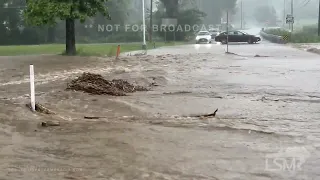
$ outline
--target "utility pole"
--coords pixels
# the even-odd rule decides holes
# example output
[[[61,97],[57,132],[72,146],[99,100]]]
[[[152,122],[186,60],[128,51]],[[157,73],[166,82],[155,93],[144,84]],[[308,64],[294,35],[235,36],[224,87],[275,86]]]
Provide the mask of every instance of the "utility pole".
[[[241,10],[241,29],[243,29],[243,1],[241,0],[241,8],[240,6]]]
[[[226,27],[227,33],[227,53],[229,53],[229,47],[228,49],[229,39],[229,10],[227,10],[227,29]]]
[[[143,22],[143,42],[142,49],[145,50],[147,49],[146,41],[145,34],[146,36],[145,26],[146,28],[145,23],[145,0],[142,0],[142,12],[143,10],[142,14],[143,18],[142,16],[143,20],[142,18]]]
[[[283,29],[285,27],[286,21],[286,0],[284,0],[283,9]]]
[[[153,0],[149,0],[151,1],[150,8],[150,44],[152,42],[153,30]]]
[[[319,1],[319,9],[318,22],[318,36],[320,36],[320,0]]]
[[[294,5],[293,0],[291,0],[291,13],[292,19],[294,19],[293,13],[293,9]],[[293,23],[294,20],[292,20],[291,25],[291,32],[293,32],[293,27],[294,21]]]

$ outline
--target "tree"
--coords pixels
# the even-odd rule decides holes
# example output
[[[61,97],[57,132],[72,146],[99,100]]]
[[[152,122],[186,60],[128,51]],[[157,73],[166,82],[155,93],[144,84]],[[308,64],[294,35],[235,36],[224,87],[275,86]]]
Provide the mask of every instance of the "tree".
[[[65,20],[66,37],[65,42],[66,46],[65,53],[68,55],[76,55],[75,30],[75,20],[79,19],[83,23],[87,17],[94,17],[97,13],[101,13],[105,17],[110,18],[107,7],[105,4],[108,0],[68,0],[70,1],[62,0],[27,0],[27,7],[24,11],[24,16],[27,24],[39,26],[48,25],[55,25],[58,19]]]
[[[189,2],[180,0],[178,2],[179,7],[179,11],[173,13],[166,11],[165,12],[166,7],[165,4],[161,3],[157,4],[157,10],[154,14],[154,24],[157,24],[159,28],[160,27],[161,27],[162,22],[162,18],[166,18],[167,17],[172,18],[176,18],[178,22],[178,26],[176,27],[175,28],[176,32],[175,33],[171,32],[168,28],[164,30],[158,30],[157,32],[160,37],[164,37],[167,41],[177,40],[179,41],[186,40],[187,37],[193,34],[193,28],[191,28],[195,25],[198,25],[202,23],[202,18],[206,16],[206,14],[201,11],[200,11],[190,4],[191,0]],[[190,26],[190,30],[189,30],[185,28],[186,26]]]
[[[106,4],[107,7],[110,7],[108,11],[109,15],[113,18],[111,19],[106,19],[100,12],[94,19],[95,23],[99,23],[102,24],[106,23],[111,24],[115,24],[124,25],[128,17],[128,6],[130,6],[130,1],[124,0],[108,0],[108,1]]]
[[[188,0],[190,1],[182,0],[160,0],[161,2],[164,6],[166,10],[166,13],[167,17],[172,18],[176,18],[182,6],[182,4],[192,4],[197,5],[198,1],[199,2],[203,5],[198,9],[201,11],[205,12],[207,15],[206,22],[211,23],[219,23],[223,11],[228,9],[230,10],[234,10],[237,0]],[[234,13],[234,11],[231,12]]]
[[[17,38],[18,40],[17,35],[20,35],[19,26],[21,23],[20,15],[19,13],[20,9],[16,8],[12,8],[12,7],[19,6],[21,5],[19,1],[13,0],[12,1],[6,0],[0,0],[0,7],[1,5],[0,14],[0,44],[6,44],[10,42],[11,41],[16,42]]]
[[[199,0],[197,1],[201,1],[202,6],[200,7],[199,8],[199,9],[207,14],[206,18],[204,20],[206,23],[211,24],[220,24],[221,17],[226,10],[230,10],[230,14],[234,13],[237,1],[238,0]]]
[[[172,18],[176,18],[178,14],[179,8],[179,0],[160,0],[163,4],[166,11],[166,13],[167,17]]]
[[[258,23],[263,24],[267,23],[268,25],[273,26],[277,25],[277,15],[275,10],[274,7],[266,6],[261,6],[255,9],[254,16],[258,22]]]

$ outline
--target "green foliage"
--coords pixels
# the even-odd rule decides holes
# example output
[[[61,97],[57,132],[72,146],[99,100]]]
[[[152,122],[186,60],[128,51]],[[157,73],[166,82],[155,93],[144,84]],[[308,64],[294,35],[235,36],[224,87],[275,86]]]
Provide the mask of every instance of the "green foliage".
[[[66,53],[69,55],[76,55],[75,38],[76,34],[75,29],[75,20],[79,20],[83,23],[87,17],[91,17],[97,15],[97,13],[101,13],[104,16],[109,16],[105,2],[106,4],[107,0],[67,0],[27,0],[27,7],[24,11],[25,23],[32,25],[40,26],[45,25],[55,25],[58,19],[62,20],[66,20],[66,36],[65,40],[66,46]]]
[[[0,45],[34,44],[55,43],[65,43],[66,34],[65,29],[66,25],[64,20],[68,17],[66,12],[68,12],[70,8],[69,7],[63,8],[68,3],[58,0],[49,1],[43,0],[36,1],[34,0],[28,0],[28,8],[23,11],[25,12],[21,15],[21,9],[17,8],[5,8],[0,10],[0,21],[2,22],[6,21],[6,24],[0,23]],[[142,37],[142,33],[106,32],[97,32],[97,24],[103,25],[114,24],[127,24],[133,14],[133,11],[137,11],[138,19],[141,19],[141,12],[137,9],[132,8],[134,2],[130,0],[109,0],[103,4],[107,9],[109,14],[112,19],[104,17],[102,13],[98,12],[96,16],[92,17],[87,17],[85,24],[89,25],[92,24],[96,28],[85,28],[84,24],[81,23],[81,18],[75,21],[76,37],[77,42],[84,43],[99,43],[114,42],[121,41],[119,42],[141,41]],[[0,6],[10,1],[9,7],[24,7],[26,2],[18,0],[0,0]],[[18,31],[21,24],[25,27],[22,32]],[[54,5],[55,11],[52,11],[49,7]],[[81,13],[75,12],[74,11],[73,16]],[[63,15],[60,17],[55,17],[53,16]],[[54,12],[54,15],[47,15]],[[80,14],[86,15],[86,13],[82,13]],[[73,1],[76,3],[79,1]],[[137,23],[135,21],[131,23]]]
[[[174,29],[176,29],[176,33],[174,34],[173,32],[169,32],[169,29],[165,29],[160,30],[157,31],[158,35],[164,39],[166,38],[166,40],[171,41],[175,40],[180,41],[185,41],[187,37],[192,35],[194,31],[185,31],[185,25],[188,25],[192,27],[194,25],[200,25],[202,22],[203,17],[207,16],[206,15],[205,13],[197,9],[184,8],[183,6],[180,6],[180,10],[176,13],[177,17],[178,25],[179,26]],[[162,18],[166,17],[169,15],[167,13],[162,10],[164,9],[158,9],[158,11],[154,13],[154,24],[158,26],[159,28],[160,29],[162,21]],[[178,27],[183,28],[182,29],[183,31],[179,30],[178,32]],[[186,5],[188,4],[183,4]]]
[[[0,45],[32,44],[65,43],[66,33],[65,29],[66,25],[64,19],[71,18],[79,19],[75,21],[76,37],[77,42],[86,43],[130,42],[137,42],[142,40],[142,32],[98,32],[96,27],[98,23],[103,25],[114,24],[119,24],[119,25],[132,23],[137,24],[137,19],[141,19],[141,10],[134,5],[135,0],[75,0],[71,1],[55,0],[28,0],[28,5],[21,16],[22,9],[16,8],[0,9],[0,22],[6,21],[7,24],[0,23]],[[176,6],[176,13],[179,23],[183,27],[185,23],[191,25],[196,24],[202,24],[202,20],[205,18],[205,14],[196,8],[194,4],[195,0],[178,0],[178,6]],[[235,0],[200,0],[203,5],[203,11],[208,14],[207,18],[210,25],[214,22],[220,22],[221,12],[226,7],[231,8],[235,6]],[[164,11],[163,4],[159,2],[158,11],[153,15],[154,19],[153,24],[161,25],[161,18],[168,17]],[[25,7],[26,3],[20,0],[0,0],[0,6],[10,1],[9,7]],[[176,40],[184,40],[193,35],[192,32],[178,32],[176,35]],[[153,35],[153,40],[163,41],[164,37],[164,32],[154,33]],[[93,24],[95,28],[85,28],[81,22],[85,21],[87,25]],[[172,33],[167,35],[167,40],[173,40]],[[18,27],[22,25],[26,28],[21,33]],[[104,12],[107,12],[111,18],[104,17]],[[166,2],[172,3],[170,0]],[[136,1],[141,3],[141,0]],[[86,3],[84,7],[83,2]],[[148,32],[146,38],[148,39]]]
[[[308,26],[305,28],[305,31],[296,32],[292,33],[284,29],[269,29],[265,30],[266,33],[284,37],[288,37],[287,41],[293,43],[315,43],[320,42],[320,37],[316,34],[318,33],[314,33],[312,26]],[[309,29],[310,28],[312,29]]]
[[[164,18],[171,17],[177,18],[178,22],[178,27],[180,26],[184,30],[185,25],[191,26],[191,29],[195,25],[202,25],[205,18],[208,24],[216,24],[220,23],[220,19],[222,15],[223,10],[227,10],[233,11],[236,5],[236,0],[202,0],[161,0],[158,6],[158,10],[154,15],[154,23],[161,27],[161,19]],[[166,40],[174,40],[175,35],[175,40],[182,41],[189,39],[194,35],[193,29],[190,31],[181,31],[183,32],[177,30],[175,34],[173,32],[169,32],[165,33],[165,31],[158,31],[158,33],[162,38],[166,37]],[[197,7],[200,2],[201,6]]]
[[[291,34],[288,30],[279,28],[275,29],[267,29],[266,28],[265,33],[279,36],[291,36]]]
[[[318,25],[317,24],[313,25],[303,26],[302,30],[304,33],[313,34],[317,34],[318,32]]]
[[[170,18],[175,18],[179,15],[176,14],[179,12],[179,0],[160,0],[164,6],[164,7],[166,10],[166,16]]]
[[[291,37],[290,42],[295,43],[315,43],[320,42],[320,37],[314,34],[311,34],[303,32],[299,32],[297,33],[293,33]]]
[[[24,15],[26,23],[32,25],[40,26],[50,24],[48,25],[56,24],[58,19],[64,20],[69,19],[78,19],[83,23],[87,17],[95,16],[98,12],[105,16],[109,17],[107,6],[104,5],[107,0],[86,0],[88,1],[80,0],[65,1],[59,0],[27,0],[27,7],[24,11]]]

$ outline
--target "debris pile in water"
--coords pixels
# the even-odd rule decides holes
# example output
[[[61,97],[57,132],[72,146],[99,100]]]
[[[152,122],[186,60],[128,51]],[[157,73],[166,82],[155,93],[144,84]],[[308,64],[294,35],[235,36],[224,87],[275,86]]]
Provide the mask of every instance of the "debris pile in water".
[[[92,94],[97,95],[104,95],[106,94],[114,96],[126,96],[126,93],[132,93],[138,91],[145,91],[149,90],[141,86],[135,86],[124,80],[119,79],[115,79],[111,81],[105,80],[102,76],[98,74],[88,73],[83,73],[81,76],[73,80],[68,84],[67,89],[68,90],[81,91]]]

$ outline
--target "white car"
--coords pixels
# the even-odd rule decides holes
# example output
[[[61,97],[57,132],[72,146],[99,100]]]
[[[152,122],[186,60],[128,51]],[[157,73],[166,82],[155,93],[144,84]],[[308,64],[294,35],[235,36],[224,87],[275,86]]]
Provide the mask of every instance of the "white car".
[[[196,40],[196,44],[203,43],[201,42],[206,43],[211,43],[212,41],[211,35],[210,32],[206,31],[200,31],[197,33]]]

